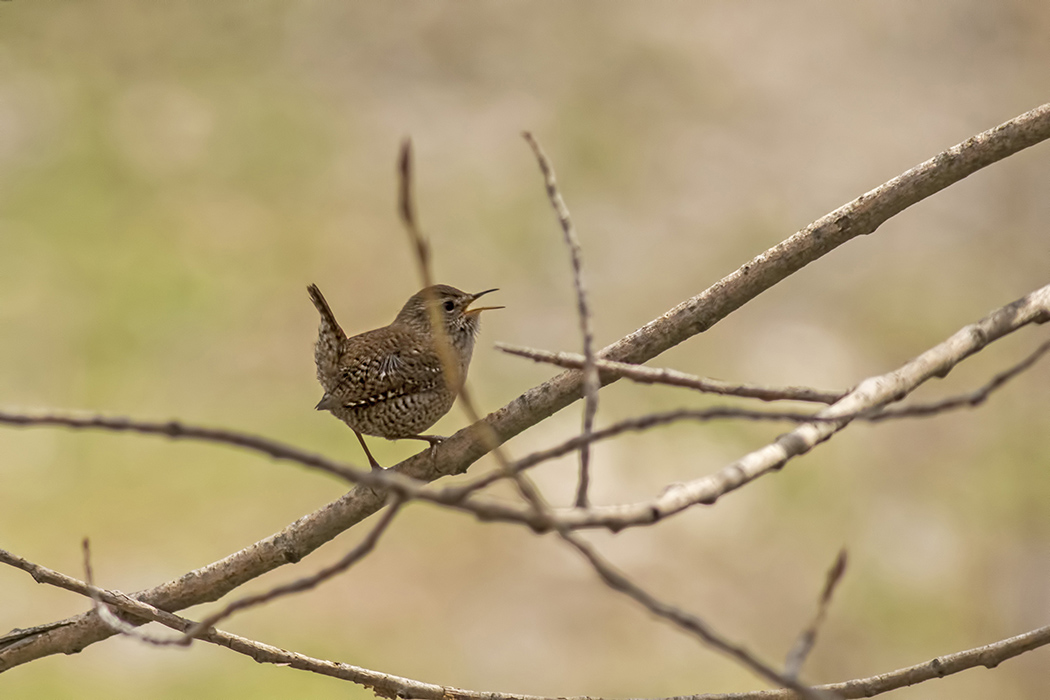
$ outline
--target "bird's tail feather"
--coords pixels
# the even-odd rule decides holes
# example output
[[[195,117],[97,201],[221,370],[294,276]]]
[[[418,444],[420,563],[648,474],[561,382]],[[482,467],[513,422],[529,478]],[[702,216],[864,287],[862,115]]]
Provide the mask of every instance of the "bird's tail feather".
[[[341,346],[346,337],[343,331],[336,320],[326,300],[316,285],[312,284],[307,287],[311,300],[320,314],[320,323],[317,342],[315,346],[315,359],[317,366],[317,375],[320,382],[325,389],[329,389],[329,384],[338,373]]]

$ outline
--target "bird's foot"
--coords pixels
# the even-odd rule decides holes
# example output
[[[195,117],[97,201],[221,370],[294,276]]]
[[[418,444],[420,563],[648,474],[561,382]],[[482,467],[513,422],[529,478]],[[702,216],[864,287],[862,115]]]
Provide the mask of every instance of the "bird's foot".
[[[437,435],[416,435],[406,439],[418,439],[429,443],[430,447],[433,447],[440,444],[446,440],[446,437]]]

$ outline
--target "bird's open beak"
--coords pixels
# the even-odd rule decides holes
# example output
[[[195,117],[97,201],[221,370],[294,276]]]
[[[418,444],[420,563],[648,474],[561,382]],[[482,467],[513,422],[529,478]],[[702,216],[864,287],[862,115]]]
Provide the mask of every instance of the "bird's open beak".
[[[468,308],[464,313],[468,315],[479,313],[486,310],[492,310],[506,308],[502,306],[485,306],[487,307]],[[491,289],[473,294],[470,303],[473,303],[478,298],[486,294],[497,291],[499,289]]]

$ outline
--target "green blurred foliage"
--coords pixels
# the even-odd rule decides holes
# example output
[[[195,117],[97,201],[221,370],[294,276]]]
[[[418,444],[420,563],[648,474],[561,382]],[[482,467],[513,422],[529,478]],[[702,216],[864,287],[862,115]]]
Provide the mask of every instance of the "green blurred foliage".
[[[471,374],[482,407],[493,410],[553,372],[488,349],[493,339],[560,350],[579,347],[567,258],[522,129],[534,131],[552,158],[581,237],[599,343],[609,343],[694,294],[810,221],[946,147],[1047,100],[1050,12],[1045,2],[625,2],[228,3],[14,0],[0,7],[0,405],[63,408],[228,426],[360,462],[356,441],[338,421],[316,412],[311,346],[317,322],[303,287],[318,282],[347,330],[386,324],[419,283],[394,207],[394,157],[404,135],[417,144],[418,204],[442,280],[469,290],[498,286],[505,310],[487,316]],[[810,615],[826,568],[844,543],[852,560],[807,675],[826,682],[877,673],[1036,628],[1050,617],[1050,450],[1045,365],[1026,374],[979,410],[930,420],[853,429],[750,488],[650,529],[594,538],[630,574],[770,659],[781,659]],[[227,629],[308,654],[460,687],[560,695],[653,696],[754,688],[756,679],[621,600],[551,539],[414,505],[361,566],[314,592],[233,618]],[[656,363],[730,380],[843,387],[896,366],[985,313],[1047,282],[1050,161],[1042,145],[967,179],[797,274]],[[47,566],[78,575],[80,537],[91,536],[100,583],[128,591],[155,585],[256,541],[341,494],[341,483],[237,451],[140,437],[0,429],[0,545]],[[370,697],[348,683],[262,666],[213,646],[171,651],[111,639],[72,657],[43,659],[0,676],[4,698]],[[782,425],[678,425],[596,447],[595,495],[598,502],[633,501],[716,469],[783,430]],[[894,694],[902,698],[1035,698],[1048,686],[1046,649],[988,671],[977,670]],[[36,624],[85,610],[82,600],[0,569],[0,630]],[[929,398],[972,388],[1034,347],[1041,332],[1030,328],[988,349],[921,393]],[[678,391],[621,384],[603,390],[599,421],[713,400]],[[300,564],[253,582],[252,591],[294,578],[340,556],[361,534],[351,531]],[[575,407],[510,443],[521,455],[578,429]],[[555,503],[568,503],[576,466],[568,458],[536,470]],[[377,459],[392,464],[419,446],[375,440]],[[465,423],[455,410],[434,429],[448,434]]]

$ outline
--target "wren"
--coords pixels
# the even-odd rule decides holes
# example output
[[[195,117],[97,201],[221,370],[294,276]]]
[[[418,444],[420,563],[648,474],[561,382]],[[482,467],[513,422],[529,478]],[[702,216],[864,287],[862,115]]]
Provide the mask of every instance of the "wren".
[[[317,377],[325,392],[315,409],[329,411],[354,431],[373,469],[381,468],[367,448],[363,435],[392,439],[419,439],[435,444],[443,439],[437,436],[421,434],[449,411],[465,380],[480,323],[480,312],[503,307],[468,307],[479,297],[497,290],[491,289],[471,294],[447,285],[433,285],[413,295],[388,326],[347,337],[317,286],[310,284],[308,293],[321,318],[315,350]],[[434,333],[434,319],[440,322],[439,333]]]

